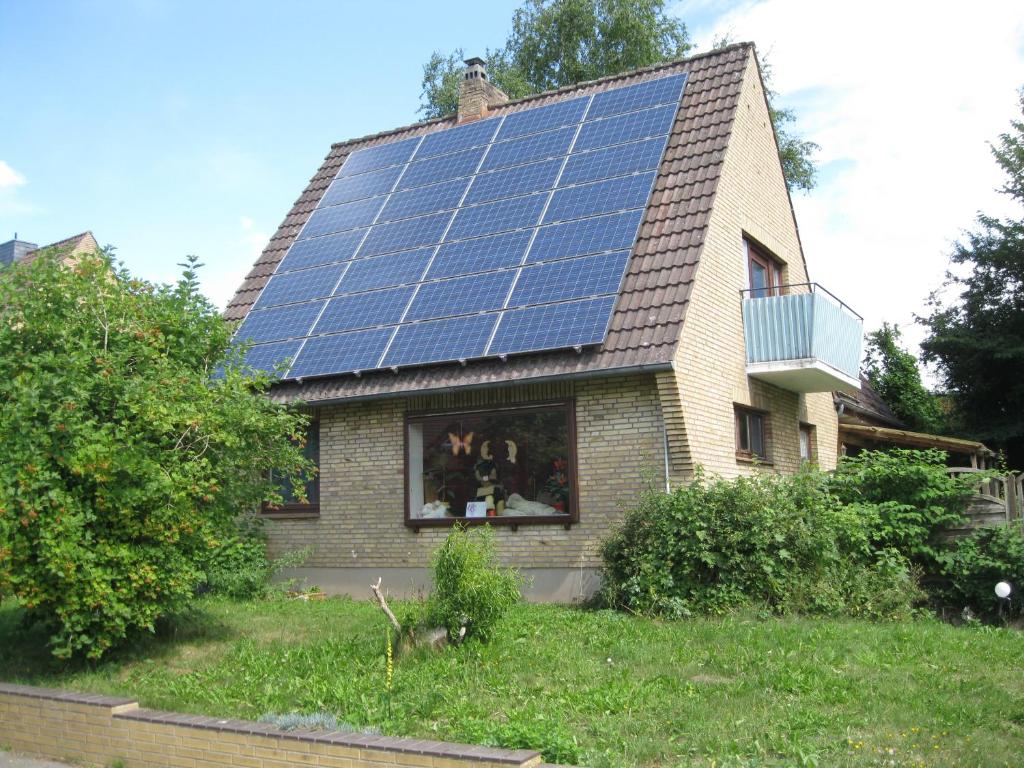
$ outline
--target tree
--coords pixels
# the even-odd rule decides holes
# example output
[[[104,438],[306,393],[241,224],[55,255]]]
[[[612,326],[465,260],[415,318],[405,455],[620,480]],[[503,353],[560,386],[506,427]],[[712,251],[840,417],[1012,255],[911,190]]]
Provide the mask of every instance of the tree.
[[[47,626],[54,655],[97,658],[138,630],[153,630],[156,620],[185,604],[195,593],[203,558],[231,531],[240,512],[280,498],[269,480],[270,467],[284,471],[298,490],[309,468],[298,445],[307,418],[263,396],[272,379],[240,367],[240,352],[230,349],[231,330],[197,288],[195,258],[190,258],[180,282],[158,286],[134,279],[104,252],[62,267],[51,253],[28,265],[15,265],[0,274],[0,540],[0,594],[14,594],[26,611],[26,620]]]
[[[967,434],[1004,449],[1011,466],[1024,467],[1024,119],[1011,121],[1011,130],[1001,135],[991,152],[1008,179],[1001,189],[1021,210],[1017,218],[1002,219],[979,213],[976,228],[957,243],[951,257],[954,263],[969,266],[971,271],[963,275],[948,274],[945,287],[959,292],[955,298],[947,299],[935,292],[930,299],[931,313],[920,320],[929,330],[922,346],[924,360],[935,363],[953,399],[955,414]],[[1020,93],[1020,109],[1024,118],[1024,88]]]
[[[870,384],[899,418],[913,430],[930,433],[943,433],[947,426],[937,397],[926,389],[922,382],[916,358],[900,345],[901,333],[898,327],[884,322],[881,328],[867,335],[867,344],[865,356],[865,372]]]
[[[513,15],[511,31],[501,49],[484,51],[490,79],[512,99],[686,56],[692,48],[685,24],[667,13],[665,0],[527,0]],[[420,111],[428,118],[439,118],[457,111],[464,48],[447,55],[435,51],[424,67]],[[793,111],[772,106],[774,92],[768,90],[769,106],[779,142],[781,163],[790,189],[810,190],[815,185],[815,170],[811,157],[818,145],[800,139],[786,127],[796,121]],[[716,48],[728,44],[724,40],[716,42]],[[767,80],[769,70],[761,63]]]

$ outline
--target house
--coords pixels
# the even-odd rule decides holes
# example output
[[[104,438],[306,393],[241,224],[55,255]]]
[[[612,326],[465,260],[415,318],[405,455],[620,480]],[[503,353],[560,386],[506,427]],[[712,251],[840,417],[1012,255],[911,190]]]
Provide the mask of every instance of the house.
[[[14,239],[0,245],[0,267],[16,262],[29,264],[45,252],[53,252],[59,255],[61,261],[66,263],[74,260],[76,256],[85,253],[90,253],[99,250],[99,246],[90,230],[42,247],[26,241],[19,240],[16,234]]]
[[[310,503],[265,510],[273,551],[311,549],[302,573],[329,591],[362,594],[379,575],[393,592],[410,592],[424,583],[430,556],[456,521],[492,524],[503,560],[531,576],[533,599],[570,600],[596,589],[600,545],[644,489],[687,482],[699,466],[726,477],[766,470],[793,472],[807,459],[834,467],[839,427],[831,391],[858,388],[861,318],[809,279],[753,45],[740,45],[511,102],[487,78],[482,60],[468,60],[457,115],[335,144],[230,303],[225,317],[242,322],[237,337],[251,342],[249,365],[284,371],[271,396],[313,409],[316,424],[307,450],[319,460],[320,477],[309,489]]]

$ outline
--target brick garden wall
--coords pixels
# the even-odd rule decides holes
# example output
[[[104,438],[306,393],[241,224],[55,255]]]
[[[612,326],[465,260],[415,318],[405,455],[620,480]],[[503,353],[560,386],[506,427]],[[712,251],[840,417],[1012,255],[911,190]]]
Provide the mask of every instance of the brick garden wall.
[[[26,754],[99,766],[121,760],[126,768],[287,768],[298,766],[317,766],[325,768],[382,768],[399,765],[414,768],[533,768],[541,763],[540,753],[530,750],[506,750],[441,742],[328,732],[280,731],[273,726],[244,721],[162,712],[139,708],[135,700],[83,694],[0,683],[0,744]]]

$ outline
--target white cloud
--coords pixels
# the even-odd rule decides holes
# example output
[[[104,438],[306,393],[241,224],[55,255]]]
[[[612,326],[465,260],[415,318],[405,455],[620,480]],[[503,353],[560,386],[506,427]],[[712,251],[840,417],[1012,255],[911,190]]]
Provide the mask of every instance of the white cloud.
[[[22,186],[27,183],[27,179],[21,174],[4,161],[0,159],[0,189],[12,188]]]
[[[707,22],[690,27],[701,50],[725,33],[735,40],[753,40],[768,55],[783,104],[797,110],[797,130],[822,147],[817,159],[822,172],[819,187],[809,195],[795,194],[794,203],[811,275],[864,314],[870,330],[885,320],[900,323],[914,345],[923,337],[922,329],[910,326],[914,313],[923,313],[926,296],[941,283],[953,242],[972,225],[979,209],[1001,216],[1011,212],[1007,200],[993,191],[1003,182],[987,146],[1018,116],[1016,91],[1024,81],[1024,5],[981,0],[966,7],[949,4],[924,4],[871,1],[850,5],[797,0],[766,0],[757,3],[743,2]],[[686,0],[675,10],[685,21],[691,10],[697,18],[708,18],[709,0]]]

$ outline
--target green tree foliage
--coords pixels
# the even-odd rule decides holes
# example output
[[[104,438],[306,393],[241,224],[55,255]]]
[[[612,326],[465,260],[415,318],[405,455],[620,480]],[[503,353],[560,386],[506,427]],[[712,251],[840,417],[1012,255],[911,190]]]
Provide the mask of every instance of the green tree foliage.
[[[520,598],[521,577],[517,571],[499,567],[496,563],[496,555],[493,533],[489,526],[468,531],[457,525],[433,555],[432,563],[434,587],[426,609],[432,625],[446,627],[451,638],[456,639],[462,626],[467,628],[467,637],[474,636],[484,641],[489,640],[498,622]]]
[[[1024,88],[1020,96],[1022,119],[1011,122],[1011,130],[1001,136],[991,151],[1007,178],[1002,190],[1019,210],[1017,217],[1002,219],[979,213],[976,228],[957,244],[951,258],[955,263],[971,267],[967,274],[947,276],[946,288],[959,292],[951,301],[934,294],[931,300],[931,314],[921,320],[930,332],[922,344],[923,359],[935,363],[948,391],[952,396],[956,416],[965,433],[1004,448],[1011,466],[1024,467]]]
[[[944,433],[948,428],[937,397],[926,389],[922,382],[916,358],[900,345],[901,333],[898,327],[884,322],[881,328],[867,335],[865,359],[865,370],[869,383],[902,421],[912,430],[935,434]]]
[[[994,593],[994,585],[1002,580],[1012,584],[1015,592],[1009,606],[1010,613],[1014,615],[1024,615],[1024,602],[1021,598],[1021,592],[1024,588],[1024,532],[1017,524],[977,529],[972,535],[957,541],[954,549],[947,561],[945,572],[950,581],[950,599],[957,605],[969,605],[980,614],[992,616],[998,612],[998,600]]]
[[[667,13],[665,0],[527,0],[513,15],[511,31],[501,49],[484,51],[490,80],[513,99],[682,57],[692,50],[685,23]],[[465,51],[461,47],[449,55],[435,52],[424,66],[420,112],[432,119],[456,113]],[[815,186],[815,167],[811,158],[818,145],[802,139],[791,129],[796,117],[792,110],[775,107],[775,93],[767,87],[769,106],[780,149],[780,158],[789,189],[809,190]],[[770,80],[770,70],[762,59],[761,66],[767,84]],[[725,38],[715,43],[716,48],[729,44]]]
[[[155,621],[189,601],[203,577],[200,566],[222,537],[234,535],[234,518],[263,500],[280,500],[268,479],[270,467],[284,471],[298,490],[310,468],[298,447],[306,418],[264,397],[271,378],[242,370],[230,345],[231,329],[198,291],[194,258],[176,285],[151,285],[113,266],[109,253],[84,257],[72,266],[60,266],[52,256],[5,270],[0,277],[0,545],[0,594],[14,594],[26,609],[28,619],[47,625],[54,655],[97,658],[137,630],[153,630]]]

